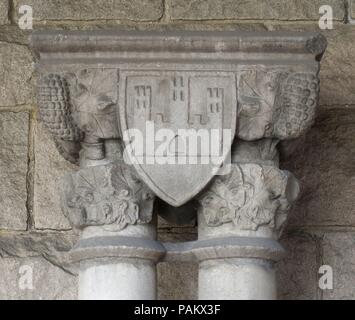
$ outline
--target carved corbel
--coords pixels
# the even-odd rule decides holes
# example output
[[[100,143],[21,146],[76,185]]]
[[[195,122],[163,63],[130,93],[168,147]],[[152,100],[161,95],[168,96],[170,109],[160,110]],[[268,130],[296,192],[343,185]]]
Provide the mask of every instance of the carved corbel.
[[[85,154],[80,158],[91,160],[101,160],[105,157],[104,142],[105,139],[119,139],[115,108],[117,101],[117,70],[103,69],[83,69],[73,73],[66,72],[60,73],[47,73],[41,75],[38,86],[38,97],[40,118],[52,136],[60,153],[70,162],[78,164],[80,151]]]
[[[289,139],[297,138],[304,132],[308,130],[314,121],[316,108],[318,101],[319,86],[318,71],[298,71],[292,72],[278,68],[250,68],[241,72],[239,76],[238,86],[239,94],[239,114],[238,121],[239,127],[238,134],[238,138],[248,141],[264,138]]]

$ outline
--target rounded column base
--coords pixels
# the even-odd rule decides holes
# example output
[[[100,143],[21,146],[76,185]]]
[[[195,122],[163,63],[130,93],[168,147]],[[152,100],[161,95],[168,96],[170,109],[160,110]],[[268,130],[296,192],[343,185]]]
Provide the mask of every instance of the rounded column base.
[[[157,295],[156,276],[156,264],[165,253],[165,249],[159,242],[155,240],[155,228],[150,225],[132,225],[118,232],[109,232],[106,228],[94,227],[86,228],[82,234],[81,238],[71,252],[71,261],[79,266],[79,291],[78,298],[81,300],[155,300]]]

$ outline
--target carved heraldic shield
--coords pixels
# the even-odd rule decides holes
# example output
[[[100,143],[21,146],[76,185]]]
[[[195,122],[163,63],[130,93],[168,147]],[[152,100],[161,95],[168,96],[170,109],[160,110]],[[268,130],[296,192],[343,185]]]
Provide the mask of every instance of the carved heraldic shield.
[[[234,137],[237,112],[236,83],[236,76],[233,72],[183,71],[129,71],[121,70],[119,78],[119,114],[121,133],[124,138],[126,147],[130,147],[131,151],[126,154],[135,167],[139,175],[153,192],[159,197],[173,206],[181,206],[200,192],[225,163]],[[136,148],[137,138],[134,134],[138,131],[144,139],[143,148]]]

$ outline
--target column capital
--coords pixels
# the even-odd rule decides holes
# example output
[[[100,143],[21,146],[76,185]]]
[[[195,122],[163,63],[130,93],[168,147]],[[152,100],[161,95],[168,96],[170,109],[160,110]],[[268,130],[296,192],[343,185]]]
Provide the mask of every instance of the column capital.
[[[209,187],[198,199],[201,205],[201,212],[208,227],[217,227],[227,223],[233,223],[235,229],[243,231],[256,231],[260,228],[267,229],[273,234],[275,238],[278,238],[282,230],[287,217],[287,212],[293,202],[297,199],[299,192],[299,185],[296,178],[289,171],[283,171],[273,166],[250,163],[248,164],[231,164],[231,173],[216,178]]]
[[[132,169],[122,161],[115,161],[117,162],[107,164],[84,168],[72,173],[68,173],[63,179],[60,187],[63,212],[68,218],[74,227],[81,229],[90,226],[105,226],[107,230],[114,232],[124,229],[127,225],[146,224],[151,222],[153,210],[154,195],[137,176]]]

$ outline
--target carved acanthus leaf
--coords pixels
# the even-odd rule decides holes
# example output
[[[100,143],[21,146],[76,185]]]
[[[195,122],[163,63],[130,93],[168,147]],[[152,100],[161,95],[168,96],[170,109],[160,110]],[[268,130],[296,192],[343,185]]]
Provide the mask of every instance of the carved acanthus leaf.
[[[233,164],[229,175],[217,177],[206,192],[199,197],[199,201],[201,205],[201,209],[209,226],[218,226],[225,223],[233,222],[236,226],[242,230],[256,230],[262,226],[266,226],[277,233],[281,230],[283,224],[286,219],[286,214],[291,204],[298,196],[299,189],[297,180],[288,171],[282,171],[272,166],[264,166],[256,164]]]
[[[79,228],[83,228],[87,226],[110,225],[120,230],[131,224],[149,223],[152,217],[154,196],[150,191],[130,170],[129,166],[120,162],[102,166],[90,167],[68,175],[64,177],[61,187],[62,205],[64,213],[75,227]]]
[[[74,74],[69,74],[68,76],[71,86],[72,97],[75,115],[74,116],[80,128],[86,135],[100,139],[105,139],[118,138],[116,115],[115,106],[117,102],[118,74],[117,69],[102,69],[84,69]]]

